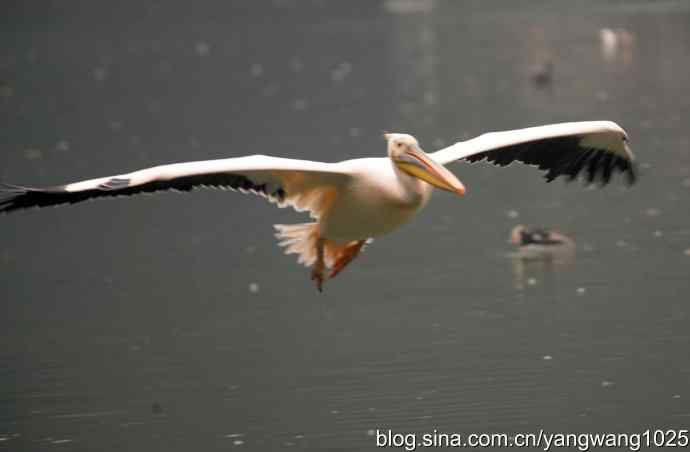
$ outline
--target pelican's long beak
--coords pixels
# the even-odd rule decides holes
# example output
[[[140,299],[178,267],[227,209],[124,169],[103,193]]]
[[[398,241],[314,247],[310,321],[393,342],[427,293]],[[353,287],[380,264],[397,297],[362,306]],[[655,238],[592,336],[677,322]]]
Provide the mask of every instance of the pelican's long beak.
[[[395,159],[395,163],[405,172],[426,182],[434,186],[447,191],[461,195],[465,194],[465,187],[453,174],[442,165],[438,164],[417,145],[409,145],[408,151],[399,156]]]

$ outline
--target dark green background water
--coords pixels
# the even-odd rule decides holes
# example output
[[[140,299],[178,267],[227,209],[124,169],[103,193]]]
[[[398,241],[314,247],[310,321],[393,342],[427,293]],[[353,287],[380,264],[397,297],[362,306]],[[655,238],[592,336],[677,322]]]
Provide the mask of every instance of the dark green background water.
[[[0,181],[46,185],[123,172],[160,163],[259,154],[330,161],[385,154],[382,130],[412,132],[429,151],[482,132],[573,120],[611,119],[625,127],[642,168],[640,183],[627,191],[619,181],[602,190],[545,182],[534,168],[455,165],[452,169],[469,189],[464,199],[438,192],[422,215],[395,233],[379,239],[319,295],[304,270],[276,247],[271,224],[305,221],[303,215],[273,207],[259,198],[212,191],[118,199],[0,217],[0,448],[15,450],[185,451],[230,449],[373,450],[371,430],[472,432],[591,431],[635,432],[650,428],[687,428],[690,421],[690,280],[690,128],[690,4],[682,1],[352,2],[270,2],[73,2],[15,2],[6,4],[0,21]],[[566,265],[521,265],[509,259],[508,231],[516,222],[557,227],[575,237],[579,245],[577,257]],[[635,37],[633,47],[606,58],[600,47],[599,29],[623,27]],[[553,82],[541,88],[532,82],[533,67],[553,61]]]

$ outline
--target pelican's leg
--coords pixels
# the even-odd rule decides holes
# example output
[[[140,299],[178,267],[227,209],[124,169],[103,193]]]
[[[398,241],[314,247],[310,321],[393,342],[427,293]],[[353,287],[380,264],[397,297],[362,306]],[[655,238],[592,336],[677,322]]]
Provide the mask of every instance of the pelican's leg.
[[[367,240],[359,240],[348,246],[344,248],[337,258],[329,274],[329,278],[333,278],[341,271],[356,257],[357,257]]]
[[[319,238],[316,243],[316,250],[317,258],[312,268],[311,275],[311,280],[315,281],[317,289],[321,292],[324,290],[322,289],[324,278],[324,270],[325,266],[324,261],[324,245],[325,239]]]

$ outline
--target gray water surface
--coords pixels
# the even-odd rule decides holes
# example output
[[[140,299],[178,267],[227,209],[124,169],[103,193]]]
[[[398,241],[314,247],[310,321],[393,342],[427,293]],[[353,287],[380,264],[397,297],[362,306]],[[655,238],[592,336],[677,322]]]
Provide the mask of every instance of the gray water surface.
[[[424,212],[399,231],[376,240],[350,267],[318,293],[303,269],[276,247],[271,224],[305,221],[305,215],[277,208],[256,197],[217,191],[145,196],[23,212],[0,218],[0,301],[0,448],[15,450],[185,451],[190,450],[374,450],[376,428],[408,432],[640,432],[648,428],[687,428],[690,421],[690,281],[690,95],[690,7],[683,1],[471,2],[393,0],[385,2],[150,2],[11,3],[0,19],[4,44],[0,49],[0,180],[22,184],[49,185],[133,170],[155,164],[260,153],[326,161],[385,154],[382,131],[409,131],[430,151],[483,132],[572,120],[611,119],[625,127],[642,168],[639,184],[627,190],[619,179],[600,191],[558,181],[547,185],[535,168],[456,165],[451,168],[468,188],[466,197],[437,192]],[[523,263],[509,258],[508,230],[517,223],[556,227],[576,238],[578,253],[566,263]],[[605,27],[626,29],[635,39],[630,47],[602,54],[598,32]],[[533,71],[551,60],[554,70],[549,83],[534,84]]]

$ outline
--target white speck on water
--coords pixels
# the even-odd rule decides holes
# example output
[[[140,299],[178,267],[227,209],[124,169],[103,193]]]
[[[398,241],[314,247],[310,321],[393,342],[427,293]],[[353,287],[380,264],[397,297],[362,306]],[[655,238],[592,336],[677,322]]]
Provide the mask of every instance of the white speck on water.
[[[195,44],[195,52],[196,52],[198,56],[207,56],[210,52],[210,46],[207,42],[201,41],[200,41]]]
[[[293,438],[296,439],[300,439],[304,438],[304,435],[300,434],[296,434],[298,435],[294,435]]]
[[[223,437],[230,439],[231,438],[239,438],[244,436],[244,434],[242,433],[229,433],[231,434],[227,434]]]
[[[348,61],[342,62],[332,70],[331,75],[332,80],[336,82],[341,82],[352,72],[352,66]]]
[[[103,66],[100,66],[93,69],[92,68],[91,75],[94,80],[100,81],[104,81],[109,76],[109,72],[107,68]]]
[[[237,439],[233,441],[233,445],[238,446],[243,445],[244,443],[244,441],[239,439]]]
[[[123,124],[122,123],[121,121],[112,120],[108,122],[108,127],[112,130],[114,131],[119,130],[121,129]]]
[[[268,85],[262,89],[262,95],[266,97],[269,97],[275,95],[279,90],[279,86],[276,84],[272,84]]]
[[[59,140],[55,147],[55,150],[60,151],[66,151],[70,149],[70,145],[68,141],[64,140]]]
[[[36,160],[41,158],[42,156],[42,151],[38,149],[32,148],[27,148],[29,149],[25,149],[24,153],[25,157],[29,160]]]
[[[73,440],[69,439],[59,439],[51,441],[52,444],[64,444],[73,442]]]
[[[657,230],[653,232],[653,237],[658,238],[662,237],[663,236],[663,232],[659,230]]]
[[[675,399],[679,399],[681,398],[680,394],[676,394],[671,398]]]
[[[614,383],[610,381],[605,380],[601,382],[601,387],[604,388],[610,387],[614,385]]]
[[[0,437],[0,442],[7,441],[11,439],[10,437]]]
[[[350,137],[356,138],[361,136],[361,129],[359,128],[353,127],[349,129],[349,133]]]
[[[657,208],[649,208],[644,211],[645,215],[649,216],[650,217],[656,217],[660,215],[661,213],[661,211]]]
[[[249,291],[254,294],[258,293],[260,289],[260,287],[258,283],[254,283],[254,282],[249,284]]]
[[[519,213],[517,210],[511,209],[506,212],[506,216],[511,219],[514,219],[519,217]]]
[[[303,69],[304,65],[302,61],[298,58],[294,57],[289,60],[288,64],[291,70],[295,72],[299,72]]]
[[[527,279],[527,284],[531,286],[533,286],[537,284],[537,279],[532,277]]]
[[[368,410],[370,412],[372,412],[376,411],[376,408],[374,407],[369,407]]]
[[[375,431],[374,429],[371,429],[367,430],[367,435],[369,436],[373,436],[375,435]]]
[[[332,409],[331,414],[335,415],[339,414],[339,411],[337,410],[333,410]]]
[[[264,72],[263,67],[261,64],[252,64],[250,68],[250,72],[252,76],[257,77],[261,76]]]
[[[387,0],[383,5],[385,10],[389,13],[402,15],[423,13],[432,11],[437,3],[429,1],[399,0]]]
[[[297,99],[293,101],[292,106],[294,110],[301,111],[305,110],[308,106],[308,102],[304,99]]]
[[[607,91],[601,90],[597,92],[596,96],[597,100],[601,102],[605,102],[609,100],[609,94]]]
[[[554,358],[550,355],[545,355],[541,358],[544,360],[551,360]]]
[[[584,287],[579,287],[576,289],[576,293],[579,295],[584,295],[587,291],[588,290]]]

